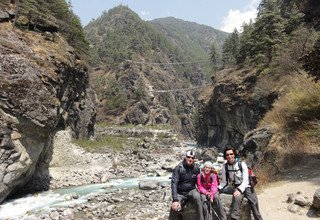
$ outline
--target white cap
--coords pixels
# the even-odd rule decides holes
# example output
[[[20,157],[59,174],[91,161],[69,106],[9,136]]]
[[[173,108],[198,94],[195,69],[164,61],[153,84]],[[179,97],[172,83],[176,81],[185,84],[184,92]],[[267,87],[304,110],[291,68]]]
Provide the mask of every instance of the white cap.
[[[191,150],[190,150],[186,152],[186,157],[191,157],[195,158],[195,152]]]

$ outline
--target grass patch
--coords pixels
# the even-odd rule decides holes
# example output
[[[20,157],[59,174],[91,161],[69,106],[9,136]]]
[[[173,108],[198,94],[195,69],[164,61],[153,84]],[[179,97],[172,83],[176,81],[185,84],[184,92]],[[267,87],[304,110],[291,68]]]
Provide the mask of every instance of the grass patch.
[[[303,76],[298,76],[293,82],[288,91],[288,93],[283,96],[274,104],[274,108],[269,112],[266,115],[260,124],[263,126],[269,124],[273,124],[273,125],[286,133],[293,132],[299,130],[303,127],[308,123],[313,121],[320,120],[320,84],[314,82],[310,79]]]
[[[320,120],[316,120],[318,121],[311,122],[309,125],[307,125],[303,132],[303,136],[305,136],[307,138],[316,139],[320,140]]]
[[[119,137],[107,135],[106,135],[96,138],[96,140],[80,139],[75,140],[72,142],[89,152],[102,152],[109,149],[118,151],[123,150],[125,145],[129,144],[132,146],[136,146],[136,142],[139,140],[135,141],[131,140],[126,137]]]
[[[318,154],[320,151],[319,145],[320,137],[320,84],[315,82],[303,75],[297,75],[287,82],[286,93],[280,97],[280,99],[275,102],[272,110],[268,112],[260,123],[260,126],[272,125],[276,132],[264,153],[264,166],[269,168],[265,170],[261,169],[259,174],[263,181],[272,175],[277,173],[288,167],[299,164],[306,155]]]
[[[96,126],[100,128],[111,127],[130,128],[128,129],[139,128],[153,129],[162,130],[168,130],[172,129],[172,125],[168,124],[164,124],[148,125],[144,125],[140,126],[133,124],[129,124],[115,125],[109,122],[101,121],[97,123],[96,122]]]

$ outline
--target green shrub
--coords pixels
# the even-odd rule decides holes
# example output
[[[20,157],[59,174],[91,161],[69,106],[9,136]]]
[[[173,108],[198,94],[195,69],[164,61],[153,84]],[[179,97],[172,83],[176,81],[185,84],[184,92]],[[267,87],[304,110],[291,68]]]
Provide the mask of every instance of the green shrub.
[[[125,144],[127,140],[127,137],[118,137],[106,135],[99,137],[95,140],[81,139],[74,140],[74,143],[87,151],[92,152],[100,152],[108,149],[115,150],[122,150],[124,146],[124,142]]]
[[[320,120],[320,84],[314,82],[309,78],[304,77],[306,76],[298,76],[290,87],[288,93],[282,97],[274,104],[274,108],[269,112],[266,115],[262,123],[263,124],[273,124],[277,127],[286,129],[288,131],[295,131],[301,128],[310,122]]]

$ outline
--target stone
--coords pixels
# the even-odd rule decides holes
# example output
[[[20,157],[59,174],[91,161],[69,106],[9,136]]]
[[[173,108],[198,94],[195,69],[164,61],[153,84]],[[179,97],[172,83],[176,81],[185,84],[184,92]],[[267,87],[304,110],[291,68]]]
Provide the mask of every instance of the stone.
[[[316,190],[314,194],[313,199],[312,205],[315,209],[320,210],[320,188]]]
[[[242,202],[241,207],[240,220],[251,220],[251,211],[250,206],[247,199],[245,197]],[[182,210],[180,215],[183,217],[183,220],[192,220],[196,219],[195,211],[193,206],[189,203],[187,203],[185,207]],[[227,217],[230,216],[230,209],[232,201],[232,195],[224,194],[222,194],[220,195],[221,201],[227,213]]]
[[[50,219],[55,220],[59,220],[59,213],[57,211],[53,211],[49,216],[50,216]]]
[[[144,190],[155,190],[159,188],[159,183],[154,181],[140,181],[139,184],[139,189]]]
[[[295,198],[295,194],[291,194],[293,193],[287,195],[288,197],[286,202],[289,203],[290,203],[294,202]]]
[[[294,201],[294,204],[296,204],[302,207],[304,207],[308,205],[309,205],[309,203],[305,198],[301,196],[297,196]]]
[[[108,174],[104,174],[101,179],[102,184],[103,183],[106,183],[109,179],[109,175]]]
[[[9,22],[10,17],[8,13],[1,10],[0,11],[0,22]]]
[[[293,204],[291,204],[288,206],[288,210],[293,213],[298,213],[299,212],[301,208],[297,205]]]

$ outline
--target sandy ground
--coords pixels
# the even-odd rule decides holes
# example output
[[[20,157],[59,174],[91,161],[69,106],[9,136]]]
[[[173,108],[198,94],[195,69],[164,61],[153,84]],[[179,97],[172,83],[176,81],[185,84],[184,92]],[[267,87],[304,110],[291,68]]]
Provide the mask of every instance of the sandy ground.
[[[306,196],[310,202],[312,202],[315,191],[320,188],[320,157],[313,157],[311,158],[307,158],[303,161],[302,165],[295,166],[289,169],[280,176],[282,180],[268,184],[267,186],[262,187],[258,191],[258,196],[260,209],[264,220],[295,220],[316,219],[320,219],[320,217],[315,215],[314,210],[309,207],[305,208],[301,208],[297,213],[293,213],[289,212],[287,208],[289,204],[286,202],[289,194],[297,194],[297,192],[301,192],[303,196]]]

